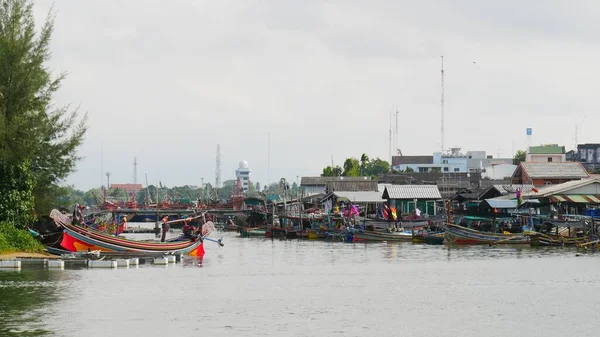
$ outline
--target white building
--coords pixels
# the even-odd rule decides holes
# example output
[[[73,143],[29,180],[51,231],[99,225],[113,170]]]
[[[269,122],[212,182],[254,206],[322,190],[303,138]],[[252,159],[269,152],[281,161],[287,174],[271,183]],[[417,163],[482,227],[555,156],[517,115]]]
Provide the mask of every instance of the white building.
[[[248,192],[249,190],[250,176],[251,171],[248,167],[248,163],[244,160],[239,163],[239,168],[235,171],[236,175],[236,178],[240,181],[243,192]]]
[[[433,156],[393,156],[392,161],[392,168],[397,171],[404,171],[409,167],[415,172],[431,172],[454,173],[479,172],[486,167],[502,164],[512,164],[513,158],[494,158],[490,155],[487,155],[485,151],[468,151],[464,154],[460,148],[451,148],[449,151],[433,153]]]
[[[493,180],[501,180],[506,179],[512,177],[513,174],[517,167],[516,165],[503,163],[502,164],[492,165],[483,168],[482,178],[485,178]]]

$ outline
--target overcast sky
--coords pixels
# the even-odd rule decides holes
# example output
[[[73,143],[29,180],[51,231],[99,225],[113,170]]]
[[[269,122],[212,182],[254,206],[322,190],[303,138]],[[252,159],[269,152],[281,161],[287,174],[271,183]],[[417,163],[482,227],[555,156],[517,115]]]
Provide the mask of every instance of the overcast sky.
[[[296,176],[317,175],[333,160],[340,166],[345,158],[362,154],[388,159],[389,113],[397,106],[399,113],[398,145],[405,155],[428,155],[440,149],[440,55],[444,55],[445,81],[445,148],[454,146],[469,150],[485,150],[494,156],[509,157],[527,144],[526,127],[533,127],[532,144],[555,142],[573,149],[576,125],[586,116],[579,128],[579,142],[599,142],[592,125],[600,123],[598,93],[600,8],[598,1],[508,1],[494,2],[473,0],[437,1],[314,1],[84,0],[36,0],[36,9],[39,25],[53,2],[56,18],[51,69],[68,72],[68,76],[56,98],[58,104],[70,103],[89,113],[90,130],[79,152],[84,158],[67,182],[83,190],[101,184],[101,169],[112,172],[111,184],[133,181],[133,159],[137,155],[139,183],[147,172],[150,183],[161,181],[168,186],[214,182],[216,145],[221,144],[222,181],[232,178],[240,160],[248,160],[254,182],[267,183],[268,131],[271,135],[270,182],[283,177],[295,182]]]

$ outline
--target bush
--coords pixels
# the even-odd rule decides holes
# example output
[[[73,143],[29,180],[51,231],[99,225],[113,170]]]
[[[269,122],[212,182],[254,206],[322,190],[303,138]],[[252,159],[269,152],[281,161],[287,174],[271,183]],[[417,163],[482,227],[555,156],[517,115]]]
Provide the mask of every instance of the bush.
[[[0,222],[0,253],[21,252],[43,252],[44,248],[42,244],[33,237],[27,230],[19,229],[11,222],[3,221],[5,222]]]

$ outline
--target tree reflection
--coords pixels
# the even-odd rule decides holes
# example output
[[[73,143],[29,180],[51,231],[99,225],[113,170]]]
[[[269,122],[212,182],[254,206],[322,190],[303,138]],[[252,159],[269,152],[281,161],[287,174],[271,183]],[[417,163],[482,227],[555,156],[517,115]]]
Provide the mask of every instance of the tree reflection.
[[[44,328],[42,318],[46,315],[51,312],[51,304],[57,300],[56,289],[54,285],[50,282],[53,279],[51,271],[41,270],[32,270],[0,271],[0,336],[43,336],[53,334]]]

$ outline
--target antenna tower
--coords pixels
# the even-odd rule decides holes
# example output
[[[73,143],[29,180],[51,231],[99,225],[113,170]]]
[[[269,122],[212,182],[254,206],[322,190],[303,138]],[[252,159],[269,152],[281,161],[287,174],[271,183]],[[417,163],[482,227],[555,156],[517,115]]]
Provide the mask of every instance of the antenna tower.
[[[441,56],[441,151],[443,154],[444,150],[444,99],[444,69],[443,56]]]
[[[133,175],[133,184],[137,184],[137,157],[134,157],[133,168],[134,166]]]
[[[216,163],[215,182],[215,188],[220,188],[221,186],[221,159],[220,144],[217,144],[216,153]]]
[[[390,119],[389,136],[389,154],[390,166],[392,162],[392,114],[390,111]]]
[[[395,150],[396,154],[399,154],[400,150],[398,147],[398,116],[399,112],[397,107],[396,105],[395,118]]]

